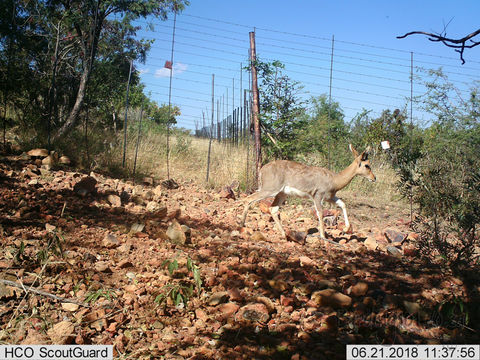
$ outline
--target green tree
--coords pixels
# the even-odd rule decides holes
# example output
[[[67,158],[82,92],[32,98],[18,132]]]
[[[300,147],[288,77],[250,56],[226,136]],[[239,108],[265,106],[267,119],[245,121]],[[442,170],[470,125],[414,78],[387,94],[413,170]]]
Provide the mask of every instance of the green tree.
[[[169,106],[163,103],[160,107],[156,104],[152,104],[150,107],[149,112],[151,118],[156,124],[166,126],[167,124],[172,125],[176,124],[176,116],[180,116],[180,108],[173,105],[169,107]]]
[[[296,138],[300,129],[304,126],[303,118],[304,110],[304,103],[300,98],[299,93],[302,88],[298,82],[294,81],[283,72],[285,68],[283,64],[279,61],[267,62],[258,61],[255,65],[257,68],[259,83],[260,105],[260,110],[259,117],[263,132],[262,141],[262,146],[267,155],[266,158],[275,158],[292,159],[297,150],[298,142]]]
[[[150,43],[135,40],[135,36],[139,27],[134,26],[132,22],[140,18],[145,18],[151,15],[165,19],[168,13],[181,10],[186,3],[182,0],[139,0],[126,2],[119,0],[105,2],[99,0],[95,1],[77,1],[73,5],[70,3],[62,9],[68,13],[68,30],[74,32],[75,40],[73,49],[78,56],[79,76],[78,88],[74,104],[66,120],[57,133],[56,138],[63,136],[75,126],[84,100],[87,85],[99,47],[102,41],[107,44],[116,44],[119,49],[127,49],[132,59],[138,58],[143,59]]]
[[[301,151],[305,154],[312,153],[316,153],[328,162],[328,152],[337,154],[337,156],[330,158],[332,164],[336,167],[341,167],[347,162],[351,162],[351,156],[348,150],[349,132],[344,120],[344,114],[339,103],[334,101],[330,102],[328,96],[323,95],[310,98],[310,106],[305,121],[305,126],[302,130],[299,137],[301,146]]]
[[[165,20],[169,13],[181,11],[188,2],[184,0],[135,0],[131,1],[75,0],[71,1],[57,0],[37,0],[28,2],[8,0],[0,4],[0,66],[3,86],[0,90],[4,104],[10,102],[19,110],[18,117],[23,128],[43,132],[52,119],[52,130],[56,130],[57,139],[69,133],[77,124],[85,101],[108,121],[123,101],[130,60],[143,60],[151,45],[149,41],[138,40],[136,36],[140,28],[133,21],[153,15]],[[135,92],[143,89],[138,84],[138,73],[132,74],[132,102],[136,98],[141,102],[142,95]]]

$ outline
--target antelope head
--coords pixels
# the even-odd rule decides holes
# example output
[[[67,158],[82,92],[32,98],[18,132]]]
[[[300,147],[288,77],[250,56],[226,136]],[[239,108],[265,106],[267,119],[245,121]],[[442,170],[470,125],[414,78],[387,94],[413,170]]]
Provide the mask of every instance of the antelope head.
[[[376,178],[372,171],[368,157],[370,151],[370,147],[366,147],[368,148],[360,154],[359,154],[350,143],[349,147],[355,158],[354,162],[357,164],[356,175],[362,176],[366,178],[370,181],[375,182]]]

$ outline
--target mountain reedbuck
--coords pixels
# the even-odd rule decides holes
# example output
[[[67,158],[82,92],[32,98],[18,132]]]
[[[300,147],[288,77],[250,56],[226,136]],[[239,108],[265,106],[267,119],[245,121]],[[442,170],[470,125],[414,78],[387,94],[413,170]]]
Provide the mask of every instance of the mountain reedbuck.
[[[287,160],[279,160],[271,162],[262,167],[259,176],[260,187],[258,191],[246,198],[246,205],[242,217],[241,226],[244,226],[248,210],[253,203],[269,197],[275,197],[271,207],[271,214],[283,237],[285,237],[285,232],[281,224],[278,214],[279,208],[284,202],[288,195],[309,198],[313,201],[319,222],[320,237],[325,238],[322,204],[324,200],[337,205],[342,209],[345,222],[345,231],[350,231],[351,227],[344,202],[335,196],[336,192],[347,186],[357,174],[375,182],[376,178],[371,169],[368,157],[369,148],[359,155],[350,143],[349,147],[355,158],[349,166],[337,174],[324,168],[310,166]]]

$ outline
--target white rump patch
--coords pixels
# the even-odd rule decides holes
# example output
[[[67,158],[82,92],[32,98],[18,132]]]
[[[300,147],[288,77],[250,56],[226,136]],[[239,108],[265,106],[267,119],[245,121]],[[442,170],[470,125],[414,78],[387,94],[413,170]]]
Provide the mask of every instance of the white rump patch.
[[[288,195],[300,197],[308,198],[312,197],[308,193],[289,186],[286,186],[283,188],[283,192]]]

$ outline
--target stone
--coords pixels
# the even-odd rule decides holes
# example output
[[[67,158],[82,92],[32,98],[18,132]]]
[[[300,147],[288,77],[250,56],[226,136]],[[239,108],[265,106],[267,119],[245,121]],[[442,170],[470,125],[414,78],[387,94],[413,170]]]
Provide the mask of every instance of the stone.
[[[166,234],[170,242],[174,244],[180,245],[184,245],[186,242],[186,235],[183,230],[181,226],[175,218],[169,226],[166,232]]]
[[[221,190],[219,194],[220,198],[237,200],[234,192],[230,186],[226,186]]]
[[[70,343],[74,336],[74,324],[69,321],[61,321],[53,326],[52,328],[48,330],[47,334],[55,345],[62,345]]]
[[[408,240],[414,242],[419,240],[420,236],[420,235],[414,232],[410,232],[408,235],[406,240]]]
[[[153,201],[155,197],[155,195],[153,191],[149,189],[149,190],[144,191],[141,196],[147,201]]]
[[[241,235],[239,231],[238,230],[234,230],[230,233],[230,237],[234,238],[239,237],[241,237]]]
[[[92,193],[96,191],[96,187],[97,181],[96,179],[90,176],[84,176],[80,181],[75,184],[74,188],[74,192],[82,196],[84,196],[90,193]]]
[[[218,305],[216,311],[220,314],[216,315],[219,320],[225,320],[231,317],[238,311],[240,307],[236,304],[232,302],[229,302]]]
[[[167,207],[158,203],[159,202],[153,201],[149,201],[146,206],[146,210],[156,217],[162,218],[166,216],[167,214]]]
[[[330,235],[335,238],[341,237],[343,235],[343,231],[339,229],[333,229],[329,231]]]
[[[154,195],[158,197],[161,197],[163,194],[163,190],[161,185],[157,185],[153,190]]]
[[[208,302],[208,303],[210,306],[214,306],[218,305],[227,301],[229,297],[228,292],[224,291],[220,292],[217,292],[212,294],[209,299]]]
[[[71,161],[69,157],[65,156],[61,156],[59,159],[59,163],[63,164],[64,165],[70,165],[71,163]]]
[[[111,194],[107,196],[107,199],[110,204],[115,207],[121,207],[121,205],[122,205],[120,196],[113,194]]]
[[[317,281],[316,286],[321,290],[329,288],[334,288],[338,287],[336,283],[330,280],[326,279],[319,279],[321,280]]]
[[[394,229],[389,228],[384,230],[384,235],[387,240],[391,243],[396,244],[400,244],[405,240],[407,236],[399,231],[395,229]]]
[[[30,328],[26,337],[23,341],[20,342],[20,345],[40,345],[48,343],[49,341],[48,337],[42,332],[38,332],[35,328]]]
[[[285,295],[280,295],[280,304],[285,307],[287,306],[291,306],[293,305],[295,301],[293,297],[283,296]]]
[[[368,289],[368,284],[364,282],[359,282],[351,287],[350,290],[350,295],[357,297],[359,296],[363,296],[367,293]]]
[[[408,245],[403,247],[403,252],[405,256],[415,257],[418,255],[418,251],[416,247],[412,245]]]
[[[248,304],[239,309],[239,310],[236,314],[235,319],[236,321],[259,322],[264,323],[268,322],[270,317],[269,312],[265,304],[261,303],[251,303],[253,304]]]
[[[145,226],[145,224],[137,223],[135,223],[131,225],[130,232],[131,234],[135,234],[140,233],[144,230]]]
[[[94,267],[95,271],[100,272],[108,273],[112,273],[111,269],[109,267],[109,263],[105,261],[99,261],[95,263]]]
[[[208,317],[207,313],[203,310],[199,308],[195,309],[195,315],[196,319],[202,320],[203,321],[207,321],[209,317]]]
[[[236,288],[235,288],[228,289],[229,300],[234,301],[240,302],[244,300],[244,297],[240,291]]]
[[[191,234],[191,228],[186,225],[182,224],[181,227],[182,231],[184,232],[187,237],[189,237]]]
[[[120,252],[127,253],[131,250],[132,246],[131,244],[126,243],[121,245],[120,245],[117,250]]]
[[[325,332],[335,332],[338,330],[338,326],[339,320],[337,316],[332,314],[333,315],[324,315],[320,320],[320,327],[318,330],[320,333]]]
[[[271,202],[267,200],[261,200],[258,204],[258,206],[262,213],[269,214],[270,214],[270,212]]]
[[[368,236],[366,240],[365,239],[364,244],[367,248],[369,250],[375,251],[378,247],[379,245],[376,239],[370,236]]]
[[[47,149],[36,148],[38,149],[33,149],[27,152],[27,156],[28,155],[32,157],[45,157],[49,156],[49,153]]]
[[[70,312],[74,312],[78,310],[79,309],[79,305],[74,303],[62,303],[62,308],[65,310]]]
[[[295,242],[301,244],[305,244],[306,239],[307,237],[307,233],[302,231],[287,231],[286,236],[288,241],[290,241]]]
[[[42,165],[46,165],[53,166],[56,162],[53,156],[52,155],[48,155],[48,156],[42,159]]]
[[[386,251],[390,254],[395,257],[400,258],[402,257],[402,251],[397,248],[394,246],[389,245],[389,246],[386,247]]]
[[[301,256],[299,257],[300,265],[301,267],[308,266],[315,266],[316,264],[316,262],[308,257],[309,256]]]
[[[110,233],[105,235],[102,241],[103,246],[110,249],[114,248],[120,245],[120,243],[116,236],[116,235]]]
[[[261,232],[257,231],[251,236],[251,240],[254,242],[266,241],[266,238]]]
[[[314,292],[311,297],[312,301],[319,306],[329,306],[333,308],[343,308],[350,307],[352,303],[352,299],[348,296],[332,289],[327,289]]]

